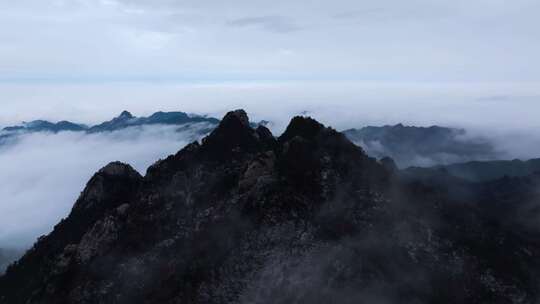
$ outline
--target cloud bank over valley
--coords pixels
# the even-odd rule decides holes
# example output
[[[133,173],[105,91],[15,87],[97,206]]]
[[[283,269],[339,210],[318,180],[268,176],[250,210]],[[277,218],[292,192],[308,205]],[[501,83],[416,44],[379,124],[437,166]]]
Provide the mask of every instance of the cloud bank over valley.
[[[66,216],[88,180],[96,171],[110,162],[117,160],[130,164],[143,175],[148,167],[158,160],[176,152],[188,143],[200,137],[200,131],[209,128],[208,123],[200,123],[181,128],[177,126],[148,126],[132,127],[118,131],[90,134],[77,132],[43,133],[33,133],[21,135],[13,144],[0,146],[0,203],[0,247],[28,247],[34,242],[37,236],[48,233],[59,220]]]

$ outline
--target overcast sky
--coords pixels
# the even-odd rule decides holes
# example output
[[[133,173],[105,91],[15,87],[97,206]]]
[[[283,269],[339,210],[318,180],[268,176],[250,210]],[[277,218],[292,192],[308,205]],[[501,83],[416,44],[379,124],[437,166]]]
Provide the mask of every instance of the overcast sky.
[[[539,113],[540,85],[540,0],[376,0],[295,0],[236,0],[222,1],[188,0],[0,0],[0,98],[3,108],[0,114],[0,125],[35,118],[61,119],[66,118],[91,122],[107,118],[124,108],[141,115],[157,110],[183,110],[220,114],[230,108],[245,107],[258,117],[317,110],[331,118],[336,110],[345,113],[350,124],[409,121],[413,123],[482,124],[498,123],[539,125],[535,115],[523,120],[523,115]],[[346,124],[339,120],[328,119],[329,123]]]
[[[488,134],[516,157],[536,157],[540,144],[540,53],[540,1],[534,0],[265,0],[0,0],[0,127],[34,119],[69,120],[91,124],[108,119],[126,109],[139,116],[161,110],[168,111],[178,110],[220,116],[230,109],[245,108],[254,120],[273,120],[272,131],[281,132],[292,114],[307,113],[339,129],[375,124],[398,123],[425,125],[438,124],[465,127]],[[108,161],[121,160],[133,164],[141,173],[158,158],[178,150],[187,140],[181,134],[150,128],[135,138],[129,132],[107,135],[83,136],[79,134],[37,134],[26,137],[19,144],[0,152],[0,182],[0,245],[28,246],[39,234],[47,232],[67,212],[89,176]]]

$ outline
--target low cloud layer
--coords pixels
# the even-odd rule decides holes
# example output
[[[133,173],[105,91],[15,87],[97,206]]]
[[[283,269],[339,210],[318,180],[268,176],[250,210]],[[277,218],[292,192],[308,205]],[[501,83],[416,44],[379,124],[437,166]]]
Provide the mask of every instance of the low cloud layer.
[[[187,143],[197,137],[196,130],[208,127],[201,124],[189,129],[178,132],[178,126],[158,126],[128,129],[109,133],[91,134],[64,132],[57,134],[36,133],[22,136],[16,144],[0,148],[0,227],[0,248],[10,247],[14,248],[30,246],[38,236],[48,233],[59,220],[67,215],[88,180],[96,171],[110,162],[117,160],[131,164],[135,169],[144,174],[148,166],[158,160],[181,149]]]

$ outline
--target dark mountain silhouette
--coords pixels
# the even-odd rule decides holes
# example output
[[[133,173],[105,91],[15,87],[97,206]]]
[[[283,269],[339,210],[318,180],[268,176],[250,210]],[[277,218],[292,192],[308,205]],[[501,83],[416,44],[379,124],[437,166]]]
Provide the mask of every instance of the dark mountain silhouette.
[[[135,125],[138,120],[131,113],[127,111],[123,111],[120,115],[116,117],[111,120],[92,127],[88,129],[89,132],[94,133],[96,132],[111,131],[122,129],[131,126]]]
[[[0,248],[0,274],[2,274],[9,264],[13,263],[16,260],[22,256],[24,252],[20,250],[12,249],[6,249]]]
[[[57,123],[54,123],[42,120],[34,120],[36,121],[29,122],[19,126],[13,126],[4,128],[3,131],[8,132],[18,132],[22,131],[31,132],[54,132],[54,133],[62,131],[85,131],[88,127],[82,124],[78,124],[67,121],[61,121]]]
[[[420,177],[428,178],[442,171],[455,177],[474,182],[480,182],[496,180],[505,177],[523,177],[531,175],[540,171],[540,159],[533,159],[525,161],[518,160],[505,161],[501,160],[497,161],[474,161],[470,162],[424,168],[416,167],[407,168],[403,173]]]
[[[143,178],[127,164],[111,163],[92,177],[67,218],[59,223],[51,234],[42,238],[0,278],[0,303],[476,303],[537,303],[540,298],[540,228],[538,224],[540,177],[536,175],[484,183],[470,183],[443,173],[438,180],[402,179],[389,157],[379,162],[368,156],[342,134],[307,117],[295,117],[281,136],[275,139],[265,126],[251,128],[246,112],[239,110],[227,114],[216,129],[200,143],[196,142],[150,167]]]
[[[135,126],[163,124],[166,125],[179,125],[193,123],[205,122],[214,125],[218,125],[219,121],[218,119],[201,116],[192,115],[182,112],[157,112],[148,117],[143,117],[137,118],[127,111],[123,111],[119,116],[111,120],[87,129],[89,133],[105,132],[110,131],[115,131],[117,130]]]
[[[11,126],[3,128],[0,132],[0,145],[4,144],[11,140],[15,140],[19,135],[28,133],[47,132],[56,133],[64,131],[68,131],[79,132],[86,131],[88,127],[82,124],[78,124],[67,121],[61,121],[57,123],[54,123],[42,120],[37,120],[16,126]]]
[[[63,131],[84,131],[92,133],[118,130],[133,126],[160,124],[169,125],[180,125],[190,123],[206,122],[217,125],[220,121],[214,118],[196,115],[192,115],[182,112],[157,112],[148,117],[136,117],[127,111],[123,111],[120,115],[109,121],[93,126],[89,127],[83,124],[78,124],[67,121],[63,121],[56,123],[40,120],[29,122],[18,126],[4,127],[3,132],[51,132],[55,133]]]
[[[200,129],[201,134],[205,134],[209,132],[219,123],[218,119],[204,116],[192,115],[182,112],[157,112],[148,117],[136,117],[127,111],[123,111],[120,115],[109,121],[93,126],[88,126],[67,121],[62,121],[57,123],[41,120],[26,122],[20,125],[7,127],[3,128],[0,132],[0,145],[10,140],[16,139],[16,137],[22,134],[42,132],[56,133],[65,131],[94,133],[98,133],[116,131],[131,127],[150,125],[171,125],[186,126],[197,123],[207,123],[209,127]]]
[[[468,137],[465,130],[435,126],[427,127],[416,127],[399,124],[394,126],[375,127],[371,126],[360,129],[352,129],[344,131],[345,135],[352,141],[364,148],[368,154],[378,158],[388,156],[394,159],[399,167],[403,168],[411,166],[423,166],[442,165],[474,160],[490,160],[497,157],[498,153],[491,143],[485,139]]]

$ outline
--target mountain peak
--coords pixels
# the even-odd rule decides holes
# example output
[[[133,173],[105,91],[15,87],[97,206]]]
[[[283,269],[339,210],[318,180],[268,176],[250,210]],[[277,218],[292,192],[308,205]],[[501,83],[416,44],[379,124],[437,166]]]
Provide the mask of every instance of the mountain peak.
[[[133,175],[139,175],[139,173],[129,165],[118,161],[114,162],[112,162],[107,165],[98,171],[101,173],[113,176],[120,176],[124,175],[128,176]]]
[[[129,193],[138,186],[138,184],[143,178],[138,172],[129,165],[119,162],[111,162],[96,173],[89,181],[84,190],[72,209],[72,214],[81,214],[95,209],[102,210],[105,208],[115,207],[128,197],[130,197]]]
[[[218,126],[210,135],[203,139],[202,149],[206,152],[202,153],[212,159],[228,159],[236,155],[240,155],[244,152],[252,152],[260,150],[262,147],[258,133],[250,126],[248,116],[244,110],[236,110],[227,113]]]
[[[238,110],[231,111],[226,114],[222,120],[222,123],[229,123],[229,122],[234,120],[239,122],[244,126],[250,127],[249,126],[249,118],[246,112],[242,109],[238,109]]]
[[[296,136],[299,136],[308,139],[313,139],[321,131],[326,127],[311,117],[297,116],[291,120],[286,130],[280,138],[280,140],[286,141]]]
[[[124,110],[125,111],[122,111],[120,115],[119,114],[118,118],[125,119],[131,119],[135,117],[128,111]]]

